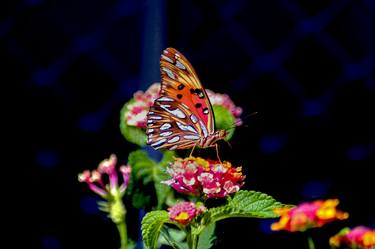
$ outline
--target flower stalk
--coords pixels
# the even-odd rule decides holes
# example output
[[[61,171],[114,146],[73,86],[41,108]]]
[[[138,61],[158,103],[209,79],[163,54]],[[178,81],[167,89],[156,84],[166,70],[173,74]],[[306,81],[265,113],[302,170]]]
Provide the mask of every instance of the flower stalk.
[[[77,177],[80,182],[86,182],[92,191],[102,197],[104,201],[98,203],[99,209],[104,212],[108,213],[108,217],[116,224],[119,233],[121,246],[120,249],[128,249],[128,241],[126,221],[126,208],[122,200],[128,185],[131,172],[130,166],[121,165],[117,172],[116,168],[117,158],[113,153],[110,158],[102,161],[96,170],[90,171],[86,170]],[[118,171],[119,171],[122,177],[122,182],[119,186],[119,176]]]
[[[308,241],[309,249],[315,249],[315,245],[313,240],[311,236],[308,236]]]

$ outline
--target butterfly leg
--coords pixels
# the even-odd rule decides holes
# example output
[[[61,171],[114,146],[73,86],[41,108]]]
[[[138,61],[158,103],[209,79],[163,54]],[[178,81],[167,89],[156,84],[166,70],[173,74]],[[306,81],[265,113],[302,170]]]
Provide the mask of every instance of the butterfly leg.
[[[219,144],[215,143],[216,153],[218,159],[220,163],[221,165],[222,163],[222,162],[219,156],[218,145]]]
[[[192,157],[193,152],[197,144],[194,144],[194,145],[190,153],[189,157]]]

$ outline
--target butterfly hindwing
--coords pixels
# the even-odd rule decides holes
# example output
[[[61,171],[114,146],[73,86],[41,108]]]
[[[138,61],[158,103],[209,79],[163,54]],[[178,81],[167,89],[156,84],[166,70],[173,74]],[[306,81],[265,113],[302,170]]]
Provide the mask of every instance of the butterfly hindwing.
[[[168,149],[183,149],[192,147],[197,144],[202,135],[203,134],[207,134],[207,130],[204,130],[203,122],[196,118],[194,114],[190,112],[188,108],[181,103],[177,102],[171,98],[165,97],[161,97],[155,101],[154,105],[151,107],[147,117],[147,128],[146,132],[148,136],[148,144],[157,149],[163,148]]]

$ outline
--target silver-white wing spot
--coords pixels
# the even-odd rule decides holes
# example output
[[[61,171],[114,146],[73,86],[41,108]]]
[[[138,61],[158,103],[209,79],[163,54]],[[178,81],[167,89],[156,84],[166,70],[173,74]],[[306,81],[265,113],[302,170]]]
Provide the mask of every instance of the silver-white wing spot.
[[[167,109],[169,108],[165,107],[170,105],[160,105],[161,108],[169,113],[170,113],[175,116],[182,119],[182,118],[186,118],[186,116],[181,110],[177,108],[173,110]]]
[[[168,131],[160,133],[160,136],[165,137],[170,135],[174,132],[171,131]]]
[[[195,128],[189,125],[184,125],[179,122],[176,122],[180,130],[181,129],[183,131],[190,131],[197,134],[199,133],[194,129]]]
[[[171,70],[167,68],[163,67],[162,66],[162,70],[167,73],[168,77],[174,80],[176,79],[175,76]]]
[[[162,58],[167,61],[171,63],[173,63],[173,60],[168,57],[164,55],[161,55]]]
[[[169,150],[174,150],[179,147],[177,146],[179,145],[175,145],[171,147],[170,146]]]
[[[150,115],[155,113],[151,111],[148,113]]]
[[[166,130],[170,128],[171,128],[171,124],[169,123],[164,123],[160,128],[160,130]]]
[[[194,124],[198,122],[198,121],[197,117],[193,114],[191,114],[190,118]]]
[[[208,132],[206,127],[200,119],[199,122],[199,123],[203,132],[204,137],[207,137],[208,136]]]
[[[163,118],[160,116],[149,116],[148,119],[160,120]]]
[[[174,101],[174,99],[164,96],[159,98],[155,101],[166,101],[170,102]]]
[[[165,138],[163,139],[162,139],[156,142],[151,144],[151,146],[154,146],[152,147],[156,146],[161,145],[166,142],[167,139]]]
[[[146,133],[151,133],[155,130],[151,128],[150,128],[148,129],[147,129]]]
[[[147,122],[149,124],[153,123],[153,120],[148,119]]]
[[[199,136],[193,135],[184,135],[184,138],[190,140],[198,140],[201,138]]]
[[[174,143],[180,140],[180,137],[178,136],[176,136],[168,140],[168,143]]]
[[[184,70],[187,68],[177,60],[176,62],[176,66],[181,69]]]

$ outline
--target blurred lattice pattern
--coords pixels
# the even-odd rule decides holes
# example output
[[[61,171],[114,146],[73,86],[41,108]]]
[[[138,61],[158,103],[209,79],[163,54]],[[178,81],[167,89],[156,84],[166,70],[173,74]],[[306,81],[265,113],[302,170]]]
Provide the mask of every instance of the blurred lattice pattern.
[[[72,241],[93,247],[96,243],[83,241],[77,231],[87,228],[90,219],[81,217],[76,208],[80,205],[86,214],[96,213],[94,199],[79,199],[84,193],[76,193],[75,174],[84,168],[95,167],[96,163],[115,151],[125,162],[127,153],[135,148],[122,139],[118,129],[119,110],[136,90],[145,88],[154,81],[159,81],[158,56],[164,47],[173,46],[185,54],[195,67],[204,85],[213,91],[229,93],[238,105],[243,106],[246,115],[258,110],[259,115],[246,121],[249,127],[240,129],[232,144],[233,149],[223,148],[228,157],[249,165],[249,183],[291,202],[316,196],[340,195],[351,209],[367,216],[371,212],[349,205],[360,196],[347,185],[348,178],[355,181],[357,191],[366,188],[373,170],[358,166],[355,172],[342,169],[344,163],[354,161],[373,162],[375,151],[375,122],[372,118],[375,105],[375,2],[371,0],[356,0],[326,1],[322,0],[234,1],[174,1],[150,0],[69,1],[26,0],[10,2],[0,8],[0,51],[2,63],[1,83],[18,87],[17,100],[21,107],[15,111],[22,110],[21,149],[25,149],[23,157],[36,191],[42,191],[47,186],[54,186],[58,198],[51,196],[45,208],[30,206],[36,228],[43,237],[32,245],[38,248],[71,248]],[[110,223],[103,229],[102,221],[97,221],[89,230],[92,237],[100,237],[103,230],[112,235]],[[283,184],[285,179],[292,180],[287,171],[301,170],[302,177],[293,183]],[[71,218],[56,217],[56,211],[70,214]],[[44,196],[33,197],[36,202],[47,203]],[[73,228],[73,235],[64,229],[77,225],[77,220],[83,224]],[[335,178],[337,171],[343,171],[345,178]],[[292,196],[282,193],[291,189],[295,191]],[[54,220],[58,226],[51,224],[51,216]],[[266,175],[271,170],[275,176]],[[94,227],[101,227],[96,233]]]

